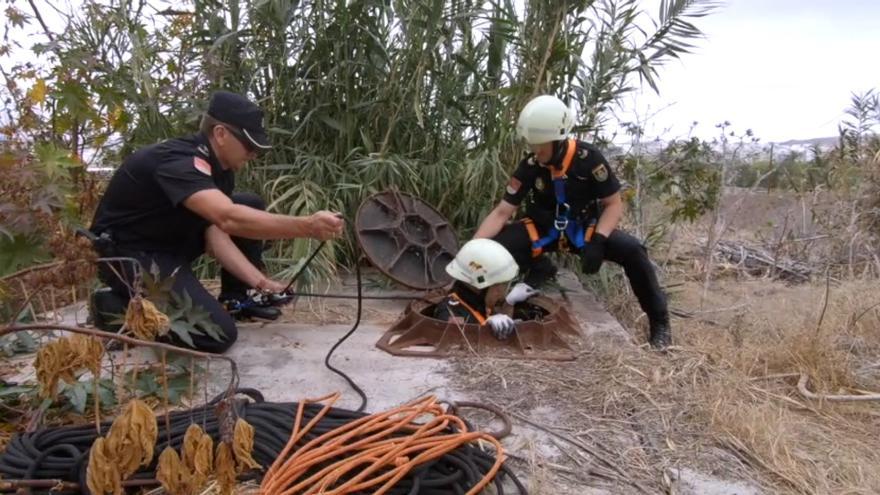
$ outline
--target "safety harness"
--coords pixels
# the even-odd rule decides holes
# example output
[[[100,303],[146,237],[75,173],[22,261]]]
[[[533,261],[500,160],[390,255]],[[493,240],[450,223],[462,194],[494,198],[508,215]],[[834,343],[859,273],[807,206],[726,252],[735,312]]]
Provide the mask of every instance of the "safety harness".
[[[571,138],[567,140],[567,148],[560,168],[551,167],[551,174],[556,202],[556,214],[553,227],[546,236],[540,237],[536,226],[531,218],[522,219],[532,242],[532,256],[537,257],[541,255],[545,247],[555,242],[560,241],[560,249],[564,248],[567,241],[576,250],[580,250],[591,237],[595,228],[595,219],[585,228],[582,222],[573,221],[570,217],[570,206],[567,201],[565,189],[568,171],[572,165],[577,146],[576,140]]]
[[[491,313],[491,310],[487,310],[488,315],[484,315],[465,302],[457,293],[451,292],[449,296],[452,299],[458,304],[460,304],[477,320],[480,325],[484,325],[487,321],[486,317]]]

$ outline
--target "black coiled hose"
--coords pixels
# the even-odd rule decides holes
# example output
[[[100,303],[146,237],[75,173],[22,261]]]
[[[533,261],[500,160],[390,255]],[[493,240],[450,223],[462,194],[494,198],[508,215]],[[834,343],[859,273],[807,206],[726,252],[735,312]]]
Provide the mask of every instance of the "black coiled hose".
[[[93,424],[83,426],[48,428],[35,432],[15,435],[0,456],[0,475],[6,479],[53,479],[78,483],[80,494],[89,494],[86,484],[86,472],[89,450],[98,435]],[[494,464],[494,455],[471,445],[466,445],[415,469],[397,483],[389,493],[397,495],[413,494],[430,495],[465,493],[479,482]],[[284,447],[291,433],[298,403],[273,403],[263,401],[262,395],[255,390],[241,389],[241,393],[252,399],[235,399],[235,412],[255,427],[253,458],[264,467],[271,465]],[[200,425],[216,442],[220,438],[219,424],[215,411],[216,398],[206,406],[170,413],[170,433],[165,430],[165,421],[160,417],[156,455],[168,446],[180,449],[187,428],[193,423]],[[299,445],[366,415],[360,412],[339,408],[332,408],[301,441]],[[505,494],[505,485],[514,486],[518,495],[527,493],[525,488],[507,466],[503,465],[494,482],[498,494]],[[142,480],[155,478],[155,461],[154,464],[135,474],[131,479]],[[305,407],[304,423],[314,417],[323,407],[317,404],[310,404]],[[101,434],[106,435],[111,423],[107,422],[101,424]],[[51,493],[78,493],[74,491],[53,490]],[[41,493],[50,493],[46,488]]]

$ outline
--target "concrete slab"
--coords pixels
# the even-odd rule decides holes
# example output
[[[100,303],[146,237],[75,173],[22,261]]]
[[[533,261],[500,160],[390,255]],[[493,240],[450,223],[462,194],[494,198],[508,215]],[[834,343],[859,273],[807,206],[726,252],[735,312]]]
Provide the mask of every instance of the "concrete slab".
[[[356,301],[341,299],[305,299],[298,301],[294,310],[287,309],[281,323],[240,323],[238,342],[226,353],[239,363],[241,386],[260,389],[269,401],[294,401],[340,391],[344,394],[338,405],[347,408],[357,407],[360,400],[343,379],[325,367],[324,358],[331,347],[350,329],[355,317]],[[365,392],[369,398],[368,411],[380,411],[430,393],[452,400],[476,400],[456,390],[446,360],[392,356],[376,348],[375,343],[403,312],[407,301],[363,300],[362,323],[352,336],[335,352],[332,363],[350,376]],[[601,305],[593,295],[585,291],[575,275],[564,270],[558,278],[563,291],[547,294],[552,297],[565,299],[585,334],[581,342],[571,342],[577,347],[599,340],[625,341],[629,338],[622,326]],[[228,382],[228,373],[212,374],[211,390],[219,393]]]
[[[352,326],[335,324],[318,326],[309,324],[282,323],[266,325],[245,324],[241,326],[238,341],[227,354],[239,364],[241,385],[259,389],[269,401],[286,402],[318,397],[337,391],[343,394],[337,406],[352,409],[356,409],[361,400],[344,379],[324,366],[324,360],[328,351]],[[367,411],[381,411],[428,394],[449,398],[453,393],[448,386],[447,363],[443,360],[393,357],[376,348],[374,344],[386,328],[370,323],[363,323],[334,353],[331,364],[347,374],[363,389],[368,398]],[[212,374],[212,388],[219,393],[228,382],[228,372]]]

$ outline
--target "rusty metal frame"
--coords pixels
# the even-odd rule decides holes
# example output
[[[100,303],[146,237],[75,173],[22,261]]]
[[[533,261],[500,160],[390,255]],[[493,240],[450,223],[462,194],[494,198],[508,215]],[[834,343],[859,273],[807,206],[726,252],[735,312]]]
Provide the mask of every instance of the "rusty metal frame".
[[[410,303],[402,317],[376,343],[377,347],[395,356],[440,358],[458,356],[474,356],[519,359],[568,361],[576,359],[576,353],[567,340],[579,339],[582,333],[577,322],[571,315],[565,306],[557,304],[547,297],[540,296],[531,298],[528,302],[543,309],[548,313],[542,319],[518,322],[516,334],[504,342],[495,338],[488,327],[475,324],[461,324],[435,319],[424,314],[427,310],[443,300],[443,294]]]

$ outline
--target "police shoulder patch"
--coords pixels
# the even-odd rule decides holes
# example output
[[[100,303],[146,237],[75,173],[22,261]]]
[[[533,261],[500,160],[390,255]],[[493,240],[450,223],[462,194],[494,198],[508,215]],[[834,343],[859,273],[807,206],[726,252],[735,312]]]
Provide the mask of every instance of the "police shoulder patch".
[[[600,164],[592,169],[592,174],[595,179],[600,182],[603,182],[607,180],[609,175],[607,167],[603,164]]]
[[[208,176],[212,175],[211,165],[205,160],[199,157],[193,157],[193,165],[195,169],[204,174]]]
[[[517,193],[521,187],[522,183],[519,179],[515,177],[511,177],[506,188],[506,192],[512,195]]]
[[[535,180],[535,187],[538,191],[542,191],[545,189],[545,185],[544,181],[542,177],[537,177]]]

